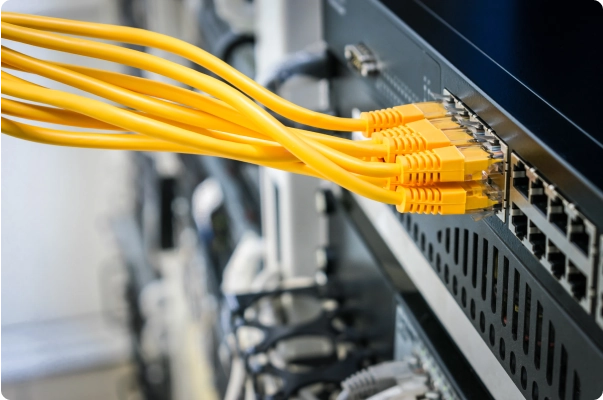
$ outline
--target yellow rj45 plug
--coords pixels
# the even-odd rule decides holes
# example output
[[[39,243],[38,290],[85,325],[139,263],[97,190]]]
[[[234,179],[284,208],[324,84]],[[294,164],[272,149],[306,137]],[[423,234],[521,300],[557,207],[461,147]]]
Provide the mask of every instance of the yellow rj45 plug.
[[[397,210],[402,213],[442,214],[442,215],[474,213],[488,211],[492,210],[501,203],[501,195],[500,191],[480,181],[470,181],[472,182],[450,183],[442,183],[432,186],[400,186],[396,189],[398,193],[403,193],[403,201],[396,206]]]
[[[422,185],[443,182],[459,182],[483,179],[483,173],[496,169],[495,165],[501,162],[497,155],[480,146],[461,147],[450,146],[396,157],[396,162],[401,166],[401,172],[396,181],[391,181],[395,185]]]
[[[373,133],[372,138],[373,143],[386,145],[387,149],[387,156],[385,161],[390,162],[394,162],[397,155],[403,155],[450,146],[468,146],[475,145],[476,139],[453,120],[448,118],[444,119],[432,120],[423,119],[400,126]]]
[[[360,118],[366,122],[367,126],[363,133],[367,137],[371,137],[374,132],[398,126],[422,119],[433,119],[445,117],[448,112],[441,102],[427,102],[403,105],[391,108],[361,113]]]

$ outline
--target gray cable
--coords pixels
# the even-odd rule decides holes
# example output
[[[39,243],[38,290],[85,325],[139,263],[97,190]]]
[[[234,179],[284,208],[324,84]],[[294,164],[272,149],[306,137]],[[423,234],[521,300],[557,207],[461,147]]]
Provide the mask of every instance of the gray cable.
[[[387,362],[372,366],[358,372],[348,378],[341,383],[342,391],[338,396],[336,400],[362,400],[396,385],[398,380],[410,377],[414,374],[407,361],[394,361],[392,362]]]

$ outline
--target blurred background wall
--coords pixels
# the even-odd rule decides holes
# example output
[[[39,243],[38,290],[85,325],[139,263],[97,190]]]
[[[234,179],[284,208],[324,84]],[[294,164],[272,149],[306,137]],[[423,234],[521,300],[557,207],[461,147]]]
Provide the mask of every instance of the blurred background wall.
[[[121,313],[123,293],[119,293],[118,252],[110,227],[111,218],[128,209],[132,201],[131,170],[127,153],[56,147],[26,142],[2,134],[2,268],[1,273],[2,299],[2,392],[8,399],[103,399],[126,398],[129,372],[129,340],[122,326],[111,319]],[[11,0],[3,4],[2,11],[30,12],[44,15],[111,23],[117,22],[118,10],[113,0]],[[116,69],[109,63],[102,66],[87,59],[10,43],[11,47],[39,58]],[[54,88],[61,86],[38,78],[37,82]]]

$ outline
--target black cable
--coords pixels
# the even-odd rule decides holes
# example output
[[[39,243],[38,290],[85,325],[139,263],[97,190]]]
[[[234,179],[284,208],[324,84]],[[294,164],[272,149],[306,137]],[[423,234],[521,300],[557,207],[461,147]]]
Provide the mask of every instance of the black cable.
[[[278,92],[279,88],[287,81],[293,77],[302,75],[318,79],[327,79],[332,77],[332,67],[333,63],[329,54],[325,49],[321,51],[299,51],[286,58],[271,74],[271,75],[260,83],[268,89],[274,92]]]

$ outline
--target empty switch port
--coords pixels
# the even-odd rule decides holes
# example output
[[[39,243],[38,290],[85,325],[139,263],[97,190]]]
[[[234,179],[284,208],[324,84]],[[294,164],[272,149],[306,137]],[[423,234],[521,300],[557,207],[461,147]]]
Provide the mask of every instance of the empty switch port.
[[[511,220],[512,230],[516,236],[520,239],[522,239],[526,236],[527,232],[527,228],[528,222],[527,216],[512,202],[511,216]]]
[[[575,267],[570,260],[568,263],[568,273],[567,278],[570,285],[571,292],[574,297],[578,300],[582,300],[586,295],[587,284],[587,280],[586,276]]]
[[[581,216],[577,216],[570,221],[570,233],[569,237],[570,241],[580,249],[584,254],[588,256],[588,251],[590,239],[590,235],[586,231],[584,221]]]
[[[528,228],[528,240],[531,246],[532,253],[538,258],[541,258],[544,254],[545,249],[546,239],[545,235],[541,232],[539,228],[537,227],[530,221]]]
[[[549,209],[549,221],[563,232],[567,234],[568,216],[565,211],[564,205],[562,200],[558,198],[552,198]]]
[[[530,182],[526,174],[526,169],[525,165],[521,161],[517,161],[517,163],[513,166],[512,177],[513,187],[519,191],[528,200],[529,190],[529,186]]]
[[[547,214],[548,198],[544,191],[544,186],[543,181],[537,178],[537,179],[531,182],[529,192],[529,200],[531,204],[532,204],[545,215]]]
[[[548,240],[547,245],[547,261],[549,262],[553,276],[558,279],[561,279],[565,275],[566,263],[566,258],[564,254],[560,251],[554,243]]]

